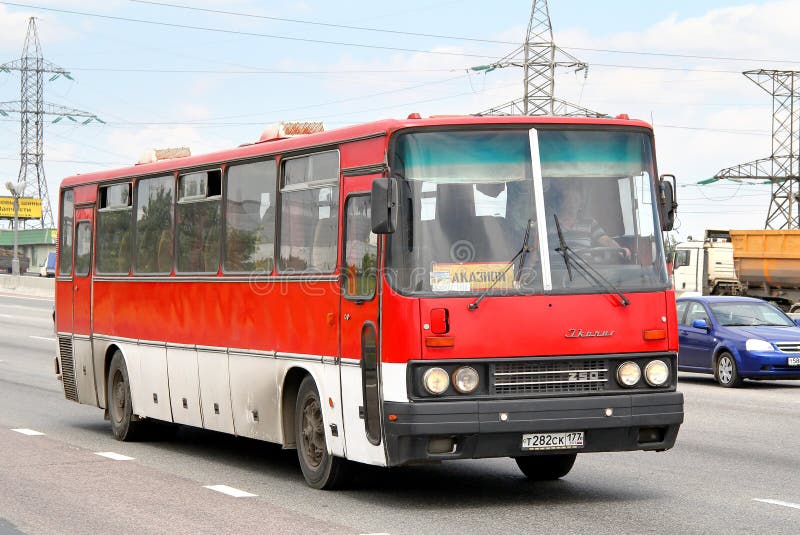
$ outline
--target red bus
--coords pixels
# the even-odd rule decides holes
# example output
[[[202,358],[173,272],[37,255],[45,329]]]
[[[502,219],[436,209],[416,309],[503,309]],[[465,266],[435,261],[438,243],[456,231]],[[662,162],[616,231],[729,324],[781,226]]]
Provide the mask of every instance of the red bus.
[[[351,473],[352,462],[387,466],[465,458],[512,457],[530,479],[556,479],[568,473],[578,453],[671,449],[683,419],[683,396],[676,391],[678,343],[674,294],[666,271],[661,231],[671,228],[675,208],[673,180],[657,177],[652,128],[639,120],[548,117],[420,117],[414,113],[406,120],[387,120],[306,135],[264,135],[259,142],[212,154],[177,158],[66,178],[61,185],[56,302],[57,366],[67,399],[103,408],[117,440],[133,440],[156,420],[204,428],[296,447],[304,478],[315,488],[335,488]]]

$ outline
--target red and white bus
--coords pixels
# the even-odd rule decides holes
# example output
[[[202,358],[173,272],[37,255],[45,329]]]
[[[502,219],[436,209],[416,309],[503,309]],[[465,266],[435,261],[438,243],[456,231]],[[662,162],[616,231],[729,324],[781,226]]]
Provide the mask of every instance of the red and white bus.
[[[464,458],[513,457],[529,479],[553,479],[566,475],[580,452],[671,449],[683,419],[683,396],[676,391],[678,343],[674,295],[666,271],[661,231],[671,228],[674,212],[674,181],[657,176],[652,127],[637,120],[548,117],[420,117],[414,113],[405,120],[387,120],[305,135],[264,135],[259,142],[212,154],[171,159],[67,178],[61,185],[56,301],[57,365],[67,399],[103,408],[116,438],[131,441],[154,419],[204,428],[296,447],[304,477],[313,488],[333,488],[342,482],[355,462],[386,466]]]

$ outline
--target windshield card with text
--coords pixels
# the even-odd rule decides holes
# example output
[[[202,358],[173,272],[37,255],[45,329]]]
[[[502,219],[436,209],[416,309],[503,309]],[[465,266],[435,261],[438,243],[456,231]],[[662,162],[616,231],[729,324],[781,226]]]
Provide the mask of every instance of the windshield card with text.
[[[498,263],[434,263],[430,275],[430,280],[432,291],[437,292],[467,292],[486,289],[493,284],[493,289],[511,289],[514,285],[514,267],[509,267],[507,263],[500,262]]]

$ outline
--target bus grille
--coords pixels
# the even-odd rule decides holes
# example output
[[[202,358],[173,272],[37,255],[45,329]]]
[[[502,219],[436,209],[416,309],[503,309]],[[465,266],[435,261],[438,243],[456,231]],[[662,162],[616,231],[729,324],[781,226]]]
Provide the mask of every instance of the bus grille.
[[[593,360],[566,360],[534,362],[530,361],[520,362],[506,362],[493,365],[491,390],[493,394],[503,395],[508,394],[566,393],[598,392],[604,390],[608,375],[607,366],[605,360],[595,359]]]
[[[63,385],[66,398],[77,402],[78,398],[74,368],[72,341],[71,337],[59,336],[59,350]]]
[[[774,344],[776,345],[780,351],[785,352],[790,352],[794,353],[796,352],[800,352],[800,343],[796,342],[778,342]]]

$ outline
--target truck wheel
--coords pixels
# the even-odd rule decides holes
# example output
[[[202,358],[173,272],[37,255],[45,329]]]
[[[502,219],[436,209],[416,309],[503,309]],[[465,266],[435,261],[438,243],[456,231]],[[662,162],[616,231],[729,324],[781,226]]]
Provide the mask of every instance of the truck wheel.
[[[560,479],[569,473],[575,462],[577,454],[574,453],[570,454],[542,455],[516,457],[515,460],[519,468],[527,478],[533,481],[550,481]]]
[[[118,349],[112,357],[108,375],[107,386],[108,398],[107,403],[113,436],[119,441],[133,441],[143,437],[145,429],[145,422],[133,419],[129,378],[124,359],[121,353]]]
[[[296,403],[295,418],[296,444],[299,463],[305,480],[311,488],[328,490],[341,487],[349,477],[352,469],[347,460],[331,455],[327,448],[322,410],[319,394],[312,377],[306,376],[300,386]]]
[[[728,352],[724,352],[719,355],[716,363],[714,375],[719,384],[724,387],[738,387],[742,385],[743,379],[739,374],[736,362],[733,356]]]

